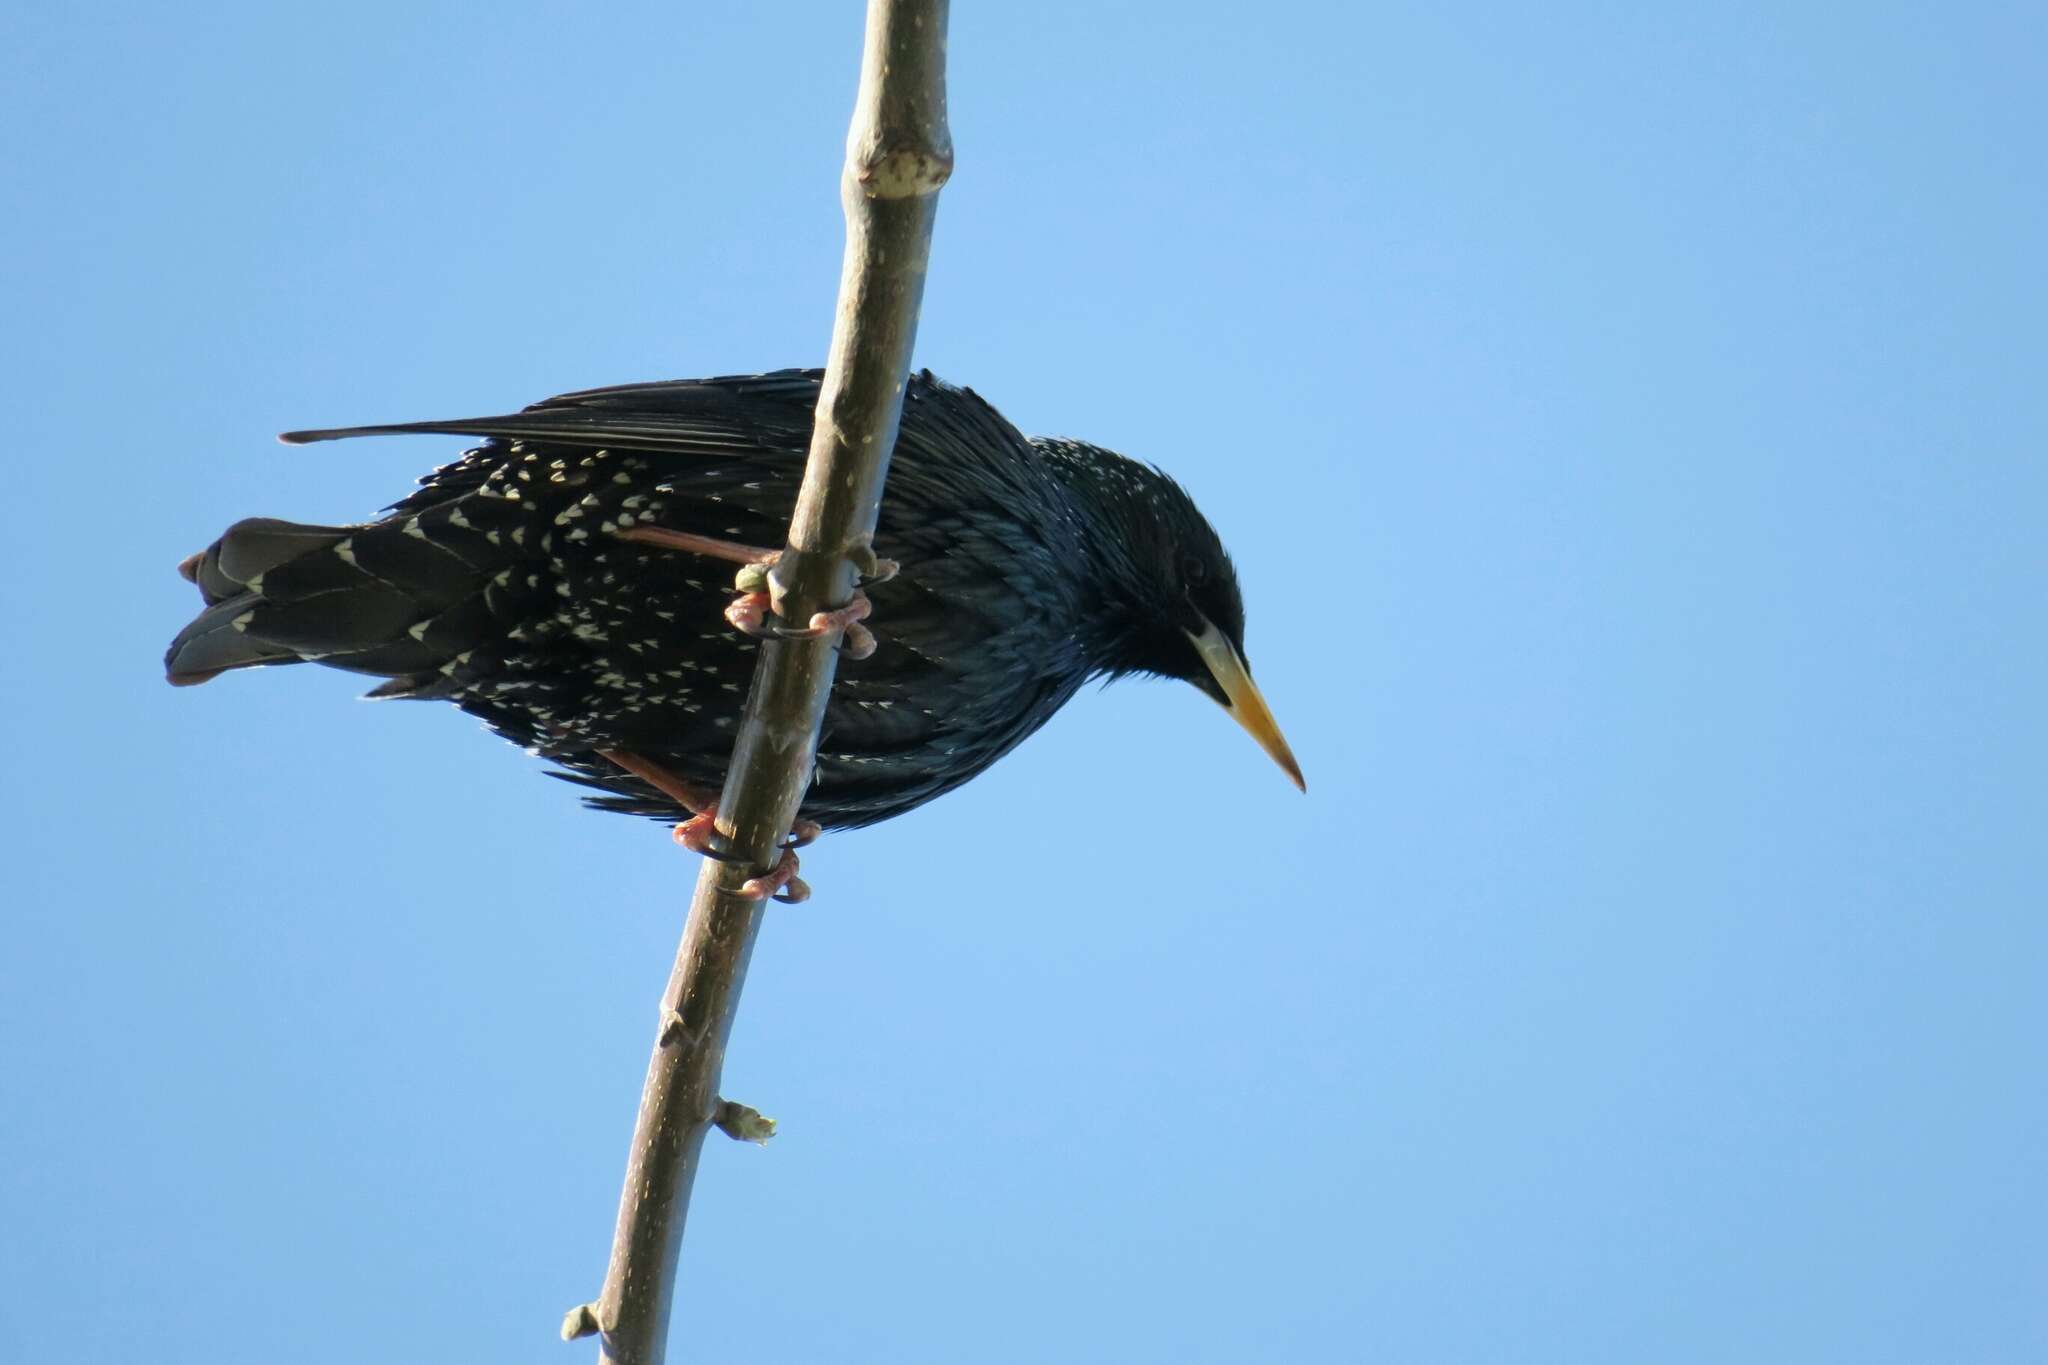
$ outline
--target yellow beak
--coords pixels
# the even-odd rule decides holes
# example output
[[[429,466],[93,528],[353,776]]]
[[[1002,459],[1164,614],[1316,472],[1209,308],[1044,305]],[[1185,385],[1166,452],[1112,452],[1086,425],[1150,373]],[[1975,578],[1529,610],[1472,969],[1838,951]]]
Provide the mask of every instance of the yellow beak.
[[[1232,717],[1290,777],[1305,794],[1306,786],[1301,770],[1263,697],[1254,684],[1244,661],[1225,634],[1214,623],[1207,623],[1202,633],[1187,633],[1227,699],[1226,708]]]

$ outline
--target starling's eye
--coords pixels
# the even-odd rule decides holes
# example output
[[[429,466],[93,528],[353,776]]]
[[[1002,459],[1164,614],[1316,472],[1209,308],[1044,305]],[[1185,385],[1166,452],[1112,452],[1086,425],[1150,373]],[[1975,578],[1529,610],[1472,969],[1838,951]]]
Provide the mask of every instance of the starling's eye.
[[[1184,581],[1190,587],[1201,585],[1207,579],[1207,565],[1199,558],[1191,555],[1183,558],[1181,569]]]

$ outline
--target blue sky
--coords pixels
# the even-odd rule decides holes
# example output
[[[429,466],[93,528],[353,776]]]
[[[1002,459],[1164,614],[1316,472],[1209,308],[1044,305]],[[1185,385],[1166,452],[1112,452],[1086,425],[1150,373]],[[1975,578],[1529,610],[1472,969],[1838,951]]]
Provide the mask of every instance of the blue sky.
[[[1165,464],[1212,514],[1247,586],[1250,655],[1311,781],[1304,799],[1192,689],[1130,683],[1086,695],[988,776],[930,808],[807,854],[816,899],[766,925],[728,1064],[727,1091],[783,1120],[771,1147],[714,1146],[698,1193],[676,1316],[701,1358],[927,1361],[2034,1362],[2048,1356],[2042,609],[2048,197],[2040,167],[2042,13],[2032,6],[1238,7],[961,4],[953,20],[952,111],[960,167],[941,208],[918,362],[979,389],[1028,431],[1086,437]],[[5,950],[0,952],[0,1333],[24,1359],[351,1362],[393,1354],[524,1362],[587,1358],[552,1332],[599,1283],[655,1007],[695,869],[655,825],[600,816],[450,708],[357,705],[360,679],[299,668],[168,690],[157,661],[196,600],[172,567],[238,516],[365,517],[460,442],[278,447],[282,428],[491,411],[590,384],[815,363],[824,355],[842,236],[834,186],[858,54],[859,7],[366,5],[334,7],[17,6],[0,21],[7,196],[0,329],[14,390],[5,573]]]

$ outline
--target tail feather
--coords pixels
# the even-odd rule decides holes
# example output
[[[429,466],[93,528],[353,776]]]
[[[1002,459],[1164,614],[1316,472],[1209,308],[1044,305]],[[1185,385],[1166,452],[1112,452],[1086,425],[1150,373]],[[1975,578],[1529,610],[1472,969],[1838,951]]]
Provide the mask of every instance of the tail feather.
[[[323,592],[304,597],[281,599],[265,595],[251,607],[252,618],[244,629],[271,644],[287,648],[305,658],[323,658],[373,649],[405,637],[408,629],[421,618],[419,603],[383,584],[370,584],[358,588]]]
[[[215,552],[208,555],[221,575],[239,585],[248,585],[255,579],[284,564],[299,559],[313,551],[330,548],[348,535],[346,529],[288,522],[269,518],[250,518],[237,523],[216,543]]]
[[[231,669],[315,659],[348,670],[405,678],[414,689],[424,686],[456,651],[482,605],[487,571],[396,519],[367,526],[330,527],[259,518],[236,523],[214,544],[179,567],[199,588],[207,607],[174,638],[165,657],[166,675],[173,685],[195,685]]]
[[[258,599],[255,594],[244,593],[214,601],[180,632],[171,645],[165,659],[167,680],[176,687],[200,684],[228,670],[273,663],[296,662],[301,657],[292,648],[249,635],[247,628]]]

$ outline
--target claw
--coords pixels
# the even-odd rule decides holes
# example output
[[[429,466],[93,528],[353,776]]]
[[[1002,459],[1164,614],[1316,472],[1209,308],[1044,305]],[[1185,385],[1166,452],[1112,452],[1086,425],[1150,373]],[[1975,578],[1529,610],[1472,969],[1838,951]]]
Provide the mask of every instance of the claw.
[[[834,631],[849,632],[872,613],[872,605],[864,593],[857,589],[846,605],[835,609],[814,613],[805,627],[779,627],[777,633],[782,639],[819,639]]]
[[[690,818],[674,826],[672,835],[676,844],[720,863],[740,860],[717,846],[721,837],[715,821],[718,793],[701,788],[641,756],[622,750],[600,750],[601,757],[645,780],[690,812]],[[769,872],[749,879],[737,894],[752,900],[772,897],[781,903],[799,903],[809,898],[811,888],[797,875],[798,863],[793,850],[817,839],[822,829],[816,821],[797,818],[775,865]]]
[[[717,854],[714,845],[717,833],[714,813],[707,811],[695,814],[689,819],[675,826],[672,833],[675,842],[689,851],[709,856]]]
[[[900,569],[899,562],[877,556],[871,543],[864,541],[848,549],[846,557],[865,583],[883,583],[896,576]]]
[[[865,659],[876,651],[875,635],[860,623],[872,613],[872,604],[862,590],[856,589],[846,606],[814,613],[806,625],[799,627],[771,624],[772,609],[770,595],[764,591],[744,591],[727,606],[724,617],[735,628],[746,634],[792,641],[819,639],[835,632],[841,633],[841,650],[851,659]],[[743,589],[752,581],[744,570],[738,583]]]
[[[876,651],[877,643],[872,631],[858,623],[852,623],[847,626],[840,648],[847,658],[857,660],[868,658]]]
[[[799,864],[796,853],[785,847],[774,866],[766,873],[749,879],[734,893],[745,899],[756,900],[771,898],[784,903],[798,903],[809,898],[810,888],[797,874]]]
[[[743,593],[727,606],[724,613],[726,620],[735,628],[745,634],[758,637],[768,634],[767,620],[770,613],[770,598],[766,591]]]
[[[676,825],[671,832],[675,843],[687,850],[717,862],[729,863],[744,861],[741,857],[718,846],[718,840],[722,837],[716,826],[714,814],[704,812]],[[781,845],[782,849],[792,849],[804,846],[818,837],[820,830],[816,822],[799,819],[788,842]]]

